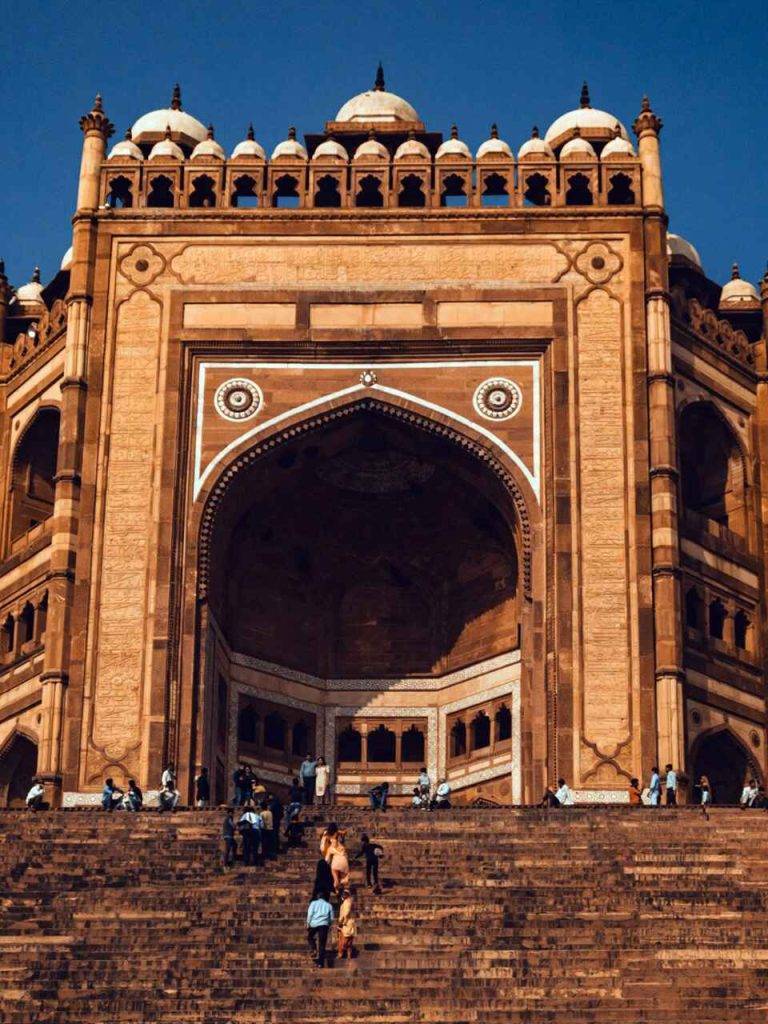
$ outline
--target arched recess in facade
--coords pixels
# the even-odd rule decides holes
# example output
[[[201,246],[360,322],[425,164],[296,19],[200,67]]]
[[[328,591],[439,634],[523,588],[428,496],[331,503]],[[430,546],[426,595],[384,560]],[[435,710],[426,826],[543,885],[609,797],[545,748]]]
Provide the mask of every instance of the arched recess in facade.
[[[204,696],[200,691],[200,622],[215,604],[220,615],[224,605],[217,590],[216,569],[222,555],[221,536],[231,537],[242,504],[232,500],[249,470],[261,463],[280,467],[288,475],[302,471],[307,477],[306,454],[317,449],[316,438],[342,438],[365,420],[376,429],[356,432],[363,449],[354,455],[361,463],[382,444],[381,435],[402,437],[407,452],[398,452],[393,465],[408,478],[409,492],[436,492],[440,472],[430,481],[430,466],[420,465],[420,450],[440,451],[440,458],[466,486],[455,489],[454,500],[444,488],[431,508],[436,525],[462,515],[464,524],[474,519],[479,535],[506,527],[514,541],[507,564],[507,583],[515,593],[505,611],[514,606],[515,648],[520,640],[522,667],[521,690],[523,709],[522,752],[525,789],[531,787],[528,772],[533,760],[529,721],[544,721],[543,553],[538,537],[541,528],[539,507],[527,482],[504,453],[485,438],[438,415],[426,415],[404,401],[366,397],[340,406],[332,403],[309,418],[292,423],[235,452],[216,480],[211,481],[194,512],[188,536],[198,542],[188,548],[183,632],[185,640],[195,637],[195,667],[192,679],[189,665],[179,668],[180,694],[169,703],[178,709],[176,742],[168,742],[182,763],[192,764],[203,747]],[[341,637],[342,657],[338,638],[314,662],[294,667],[330,677],[365,676],[358,654]],[[471,637],[463,647],[462,630],[447,628],[454,642],[435,647],[422,665],[410,666],[412,674],[438,673],[473,657]],[[344,478],[350,473],[367,477],[364,465],[356,469],[343,459],[326,461],[323,473],[339,491],[354,492],[357,485]],[[400,563],[379,568],[391,576],[384,584],[379,573],[377,599],[399,586],[407,586]],[[398,609],[390,608],[395,631],[390,648],[426,639],[408,634],[409,614],[401,615],[404,634],[397,634]],[[494,607],[481,595],[477,606],[478,620],[494,632]],[[404,666],[386,662],[370,663],[368,674],[381,678],[398,673]],[[484,566],[501,592],[505,590],[503,559],[493,565],[490,556]],[[412,617],[425,606],[420,600],[419,566],[414,567]],[[475,503],[495,504],[496,510],[483,525]],[[291,550],[299,573],[313,553]],[[285,653],[276,658],[255,647],[255,656],[274,662],[285,662]],[[375,491],[387,485],[369,476],[365,483]],[[318,638],[297,636],[297,643],[310,647]],[[473,475],[481,485],[476,496],[468,478]],[[467,495],[468,505],[455,497],[461,490]],[[195,581],[197,593],[194,607],[190,584]],[[186,700],[182,691],[190,684],[193,690]],[[295,607],[289,610],[289,618],[296,622]],[[415,442],[415,451],[408,448],[408,438]],[[374,530],[371,541],[374,548],[378,542]],[[538,764],[538,776],[544,772],[544,763]],[[487,495],[493,491],[495,502],[488,502]],[[435,549],[446,550],[437,539]],[[297,446],[302,449],[297,468]],[[183,749],[188,736],[191,749]]]
[[[725,804],[738,804],[744,783],[752,777],[760,783],[766,781],[758,759],[741,737],[726,725],[718,725],[705,731],[696,738],[690,753],[690,762],[692,766],[692,776],[691,783],[695,799],[700,796],[699,783],[702,774],[709,779],[714,803]]]
[[[38,748],[37,741],[33,734],[17,727],[0,747],[0,807],[19,807],[24,806],[25,799],[37,770]]]

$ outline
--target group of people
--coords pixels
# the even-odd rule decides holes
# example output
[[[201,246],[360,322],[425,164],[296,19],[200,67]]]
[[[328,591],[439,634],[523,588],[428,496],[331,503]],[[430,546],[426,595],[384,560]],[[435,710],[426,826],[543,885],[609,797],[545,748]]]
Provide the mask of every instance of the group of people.
[[[222,866],[226,869],[233,867],[238,853],[237,840],[240,839],[242,863],[246,867],[259,865],[268,859],[274,859],[280,851],[280,831],[284,816],[283,805],[276,795],[265,790],[261,800],[250,798],[242,805],[239,817],[235,822],[235,809],[231,807],[227,809],[222,827]],[[290,819],[286,828],[286,836],[291,840],[291,827],[293,823]]]
[[[433,787],[432,781],[424,765],[420,772],[417,785],[413,788],[411,802],[412,807],[416,809],[428,810],[447,809],[451,807],[450,797],[451,793],[451,787],[446,778],[439,779],[437,785]]]
[[[101,807],[108,812],[119,810],[137,812],[144,807],[144,794],[134,779],[129,779],[127,792],[119,787],[112,777],[106,777],[101,796]],[[181,802],[181,795],[178,789],[174,764],[168,764],[162,772],[157,799],[159,812],[174,812]],[[200,809],[208,808],[210,804],[210,783],[207,768],[203,766],[194,780],[195,790],[195,806]]]
[[[350,859],[346,845],[346,833],[334,822],[329,822],[321,835],[319,847],[320,856],[317,862],[313,887],[306,918],[307,938],[312,961],[320,968],[327,966],[327,946],[330,929],[335,919],[335,912],[332,898],[336,899],[338,906],[337,931],[337,955],[339,959],[352,959],[355,955],[354,940],[357,932],[352,889],[350,883],[350,863],[364,858],[366,883],[376,895],[381,893],[379,864],[384,852],[382,846],[363,833],[360,838],[360,849]]]

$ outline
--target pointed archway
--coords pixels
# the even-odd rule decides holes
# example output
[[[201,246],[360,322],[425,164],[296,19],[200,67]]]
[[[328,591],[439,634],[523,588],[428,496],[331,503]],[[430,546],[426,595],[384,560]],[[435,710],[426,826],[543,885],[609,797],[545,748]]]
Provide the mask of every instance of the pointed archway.
[[[762,778],[754,760],[742,744],[728,728],[722,728],[702,736],[697,745],[694,754],[693,784],[697,787],[702,775],[708,778],[711,786],[714,802],[718,804],[738,804],[744,784],[748,777]]]
[[[0,807],[19,807],[23,806],[37,769],[38,746],[32,739],[21,733],[15,732],[0,752]]]

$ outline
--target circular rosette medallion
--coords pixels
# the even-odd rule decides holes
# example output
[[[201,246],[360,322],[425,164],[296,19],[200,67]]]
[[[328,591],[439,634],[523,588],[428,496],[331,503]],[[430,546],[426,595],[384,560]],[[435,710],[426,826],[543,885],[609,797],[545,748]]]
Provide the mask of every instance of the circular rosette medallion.
[[[475,391],[473,402],[476,411],[483,417],[493,420],[504,420],[512,417],[519,412],[523,399],[521,390],[515,382],[505,378],[495,378],[484,381]]]
[[[217,388],[214,398],[214,402],[217,412],[224,418],[236,421],[248,419],[255,415],[263,404],[263,396],[260,388],[250,380],[237,378],[228,380]]]

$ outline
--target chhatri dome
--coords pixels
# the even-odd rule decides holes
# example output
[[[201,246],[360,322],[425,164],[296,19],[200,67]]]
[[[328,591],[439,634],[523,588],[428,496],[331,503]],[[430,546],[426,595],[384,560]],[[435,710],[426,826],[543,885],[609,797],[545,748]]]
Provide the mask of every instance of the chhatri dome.
[[[613,138],[617,127],[622,138],[628,140],[629,136],[626,129],[613,114],[592,107],[587,82],[583,83],[579,107],[560,116],[549,126],[544,139],[554,148],[573,137],[577,129],[582,137],[592,142],[600,142]]]
[[[748,306],[758,308],[760,303],[760,299],[756,289],[751,283],[741,278],[739,264],[733,263],[731,279],[723,286],[720,297],[720,307],[743,307]]]
[[[699,254],[695,247],[688,241],[680,235],[669,232],[667,234],[667,254],[670,260],[674,258],[681,259],[696,267],[703,272],[702,262]]]
[[[172,141],[192,148],[207,138],[207,128],[202,123],[182,109],[180,85],[176,84],[173,91],[170,107],[152,111],[140,117],[134,124],[131,131],[133,142],[139,145],[154,143],[165,137],[166,127],[170,128]]]
[[[382,65],[379,64],[373,89],[356,95],[346,102],[337,113],[335,121],[351,123],[360,122],[366,123],[373,122],[387,123],[406,122],[419,122],[419,115],[407,101],[393,93],[386,91]]]

